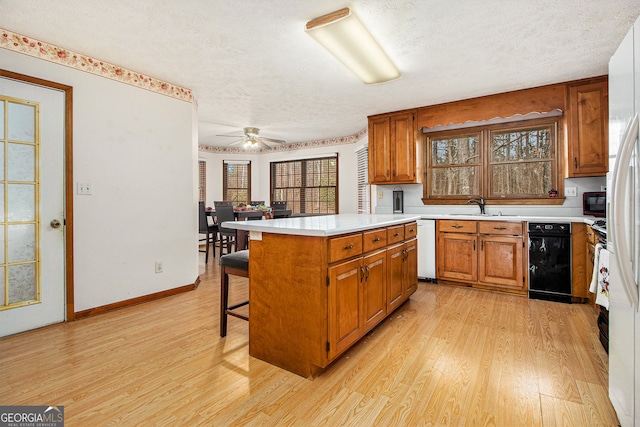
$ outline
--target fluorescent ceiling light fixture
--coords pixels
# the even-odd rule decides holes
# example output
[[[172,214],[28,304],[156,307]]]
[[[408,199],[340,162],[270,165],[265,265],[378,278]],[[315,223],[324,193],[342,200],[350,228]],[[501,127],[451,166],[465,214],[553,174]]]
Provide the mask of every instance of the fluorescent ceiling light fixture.
[[[379,45],[360,21],[347,7],[335,12],[313,19],[306,24],[306,32],[322,45],[365,83],[370,84],[381,83],[400,78],[400,73]]]

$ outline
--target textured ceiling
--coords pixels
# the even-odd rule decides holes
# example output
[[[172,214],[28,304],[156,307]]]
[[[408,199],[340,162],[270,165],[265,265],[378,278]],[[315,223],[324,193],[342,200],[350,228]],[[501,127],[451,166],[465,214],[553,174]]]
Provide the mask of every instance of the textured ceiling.
[[[605,74],[609,58],[640,12],[640,0],[403,0],[368,1],[238,0],[137,0],[0,0],[0,27],[143,73],[193,90],[198,105],[200,144],[227,145],[235,139],[214,137],[218,134],[240,134],[244,126],[260,127],[261,135],[293,143],[353,135],[366,127],[368,115]],[[401,70],[402,79],[369,87],[361,82],[303,31],[307,21],[346,6],[351,7]]]

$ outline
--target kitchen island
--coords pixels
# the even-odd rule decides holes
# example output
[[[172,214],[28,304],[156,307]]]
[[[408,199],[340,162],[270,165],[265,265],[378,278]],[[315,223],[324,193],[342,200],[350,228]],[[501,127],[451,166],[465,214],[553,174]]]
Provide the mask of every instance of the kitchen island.
[[[312,378],[323,372],[325,368],[410,297],[417,288],[417,215],[366,215],[345,214],[256,221],[225,222],[222,226],[248,231],[250,235],[249,278],[250,319],[249,324],[249,354],[255,357],[307,378]]]

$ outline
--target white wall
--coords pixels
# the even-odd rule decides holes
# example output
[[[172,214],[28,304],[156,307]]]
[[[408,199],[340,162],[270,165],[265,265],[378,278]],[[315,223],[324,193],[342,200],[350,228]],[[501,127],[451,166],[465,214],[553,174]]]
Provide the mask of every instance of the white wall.
[[[383,214],[392,212],[392,190],[403,190],[405,213],[418,214],[475,213],[479,212],[477,205],[426,205],[422,203],[423,188],[422,184],[407,184],[403,185],[382,185],[372,186],[372,201],[374,205],[373,212]],[[565,190],[569,187],[576,187],[576,197],[567,197],[562,205],[528,205],[524,206],[514,205],[486,205],[486,212],[492,214],[501,213],[507,215],[523,214],[539,216],[582,216],[582,193],[586,191],[600,191],[602,186],[606,185],[606,177],[594,177],[590,178],[571,178],[564,181]],[[378,198],[378,192],[382,192],[382,199]]]
[[[80,71],[6,50],[0,48],[0,64],[4,69],[73,86],[73,132],[74,184],[79,181],[93,183],[93,196],[74,196],[75,311],[80,311],[193,283],[198,276],[197,229],[197,145],[195,129],[195,110],[192,104]],[[155,261],[163,261],[164,273],[155,274]]]
[[[207,161],[207,187],[206,204],[212,206],[214,200],[222,200],[222,160],[251,160],[252,178],[251,199],[270,201],[270,162],[310,158],[338,153],[338,193],[339,213],[357,213],[357,158],[356,151],[366,144],[367,136],[365,135],[363,139],[353,144],[339,145],[297,150],[270,152],[258,154],[212,153],[201,150],[198,155],[199,159]]]

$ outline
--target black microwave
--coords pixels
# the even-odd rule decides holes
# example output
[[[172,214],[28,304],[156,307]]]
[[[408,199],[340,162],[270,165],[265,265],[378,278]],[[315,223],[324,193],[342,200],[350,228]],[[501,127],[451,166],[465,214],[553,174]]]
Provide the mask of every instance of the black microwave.
[[[602,191],[597,192],[583,192],[583,215],[589,215],[599,217],[606,217],[606,192]]]

